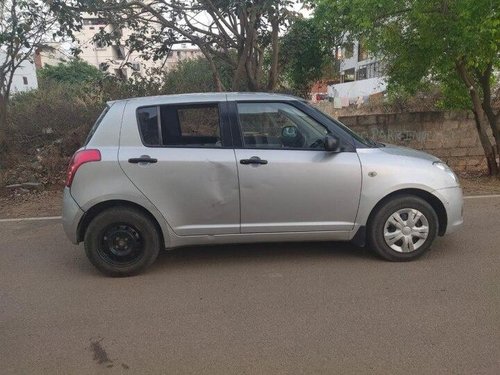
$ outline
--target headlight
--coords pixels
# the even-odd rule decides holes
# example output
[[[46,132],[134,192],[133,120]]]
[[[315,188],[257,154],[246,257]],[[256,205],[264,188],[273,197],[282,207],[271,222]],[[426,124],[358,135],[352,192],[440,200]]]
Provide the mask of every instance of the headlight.
[[[457,184],[459,183],[458,179],[454,172],[450,169],[448,165],[443,162],[439,161],[436,161],[432,164],[436,167],[447,173]]]

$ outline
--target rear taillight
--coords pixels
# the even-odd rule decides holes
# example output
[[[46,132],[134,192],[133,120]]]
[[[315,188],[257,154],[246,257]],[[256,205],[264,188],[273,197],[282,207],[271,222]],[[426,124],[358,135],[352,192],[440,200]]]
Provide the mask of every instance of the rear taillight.
[[[93,149],[87,149],[85,150],[77,151],[73,156],[68,166],[65,186],[70,187],[77,171],[80,166],[86,163],[100,161],[101,159],[101,154],[99,150]]]

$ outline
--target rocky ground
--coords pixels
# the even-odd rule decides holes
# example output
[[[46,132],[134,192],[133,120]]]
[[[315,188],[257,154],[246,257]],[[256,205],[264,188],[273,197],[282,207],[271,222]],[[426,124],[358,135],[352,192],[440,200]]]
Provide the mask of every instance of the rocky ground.
[[[24,187],[12,188],[0,190],[0,219],[5,218],[29,217],[38,216],[60,216],[62,208],[62,187],[58,186],[46,187],[38,186],[36,187]],[[473,195],[500,194],[500,179],[484,177],[463,177],[460,179],[465,195]]]

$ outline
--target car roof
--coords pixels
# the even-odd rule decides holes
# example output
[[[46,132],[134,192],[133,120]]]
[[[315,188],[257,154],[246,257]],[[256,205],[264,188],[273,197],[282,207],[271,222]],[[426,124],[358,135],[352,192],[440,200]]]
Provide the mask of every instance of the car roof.
[[[141,97],[131,98],[107,102],[110,105],[116,102],[129,102],[139,106],[148,105],[155,105],[159,103],[169,104],[170,103],[174,104],[185,103],[215,102],[230,101],[297,101],[295,100],[304,101],[304,99],[297,97],[288,95],[271,93],[249,92],[215,92],[211,93],[195,93]]]

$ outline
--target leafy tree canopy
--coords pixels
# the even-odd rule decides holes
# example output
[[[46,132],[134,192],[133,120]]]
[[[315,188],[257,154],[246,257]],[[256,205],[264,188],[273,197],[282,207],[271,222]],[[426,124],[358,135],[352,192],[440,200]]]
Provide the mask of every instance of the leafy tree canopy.
[[[293,23],[286,35],[281,39],[281,48],[282,52],[281,59],[282,71],[285,81],[300,95],[308,94],[311,85],[322,77],[325,68],[328,64],[331,58],[331,54],[324,44],[322,38],[321,31],[317,26],[313,19],[299,19]]]
[[[47,65],[38,71],[38,76],[43,79],[48,80],[52,80],[63,83],[74,84],[81,84],[83,83],[101,81],[104,77],[104,73],[102,72],[94,66],[80,59],[74,59],[69,62],[56,65]]]
[[[336,21],[344,25],[350,37],[365,41],[368,49],[374,53],[384,57],[388,78],[389,90],[403,90],[412,93],[430,82],[440,84],[446,97],[445,102],[456,107],[465,105],[474,111],[481,141],[492,173],[499,173],[500,169],[496,160],[495,153],[486,131],[491,128],[496,141],[496,151],[500,154],[500,128],[498,109],[494,110],[493,99],[495,95],[492,88],[498,77],[496,73],[500,67],[500,2],[489,0],[378,0],[374,1],[358,0],[313,0],[321,12],[316,11],[315,17],[332,22]]]

